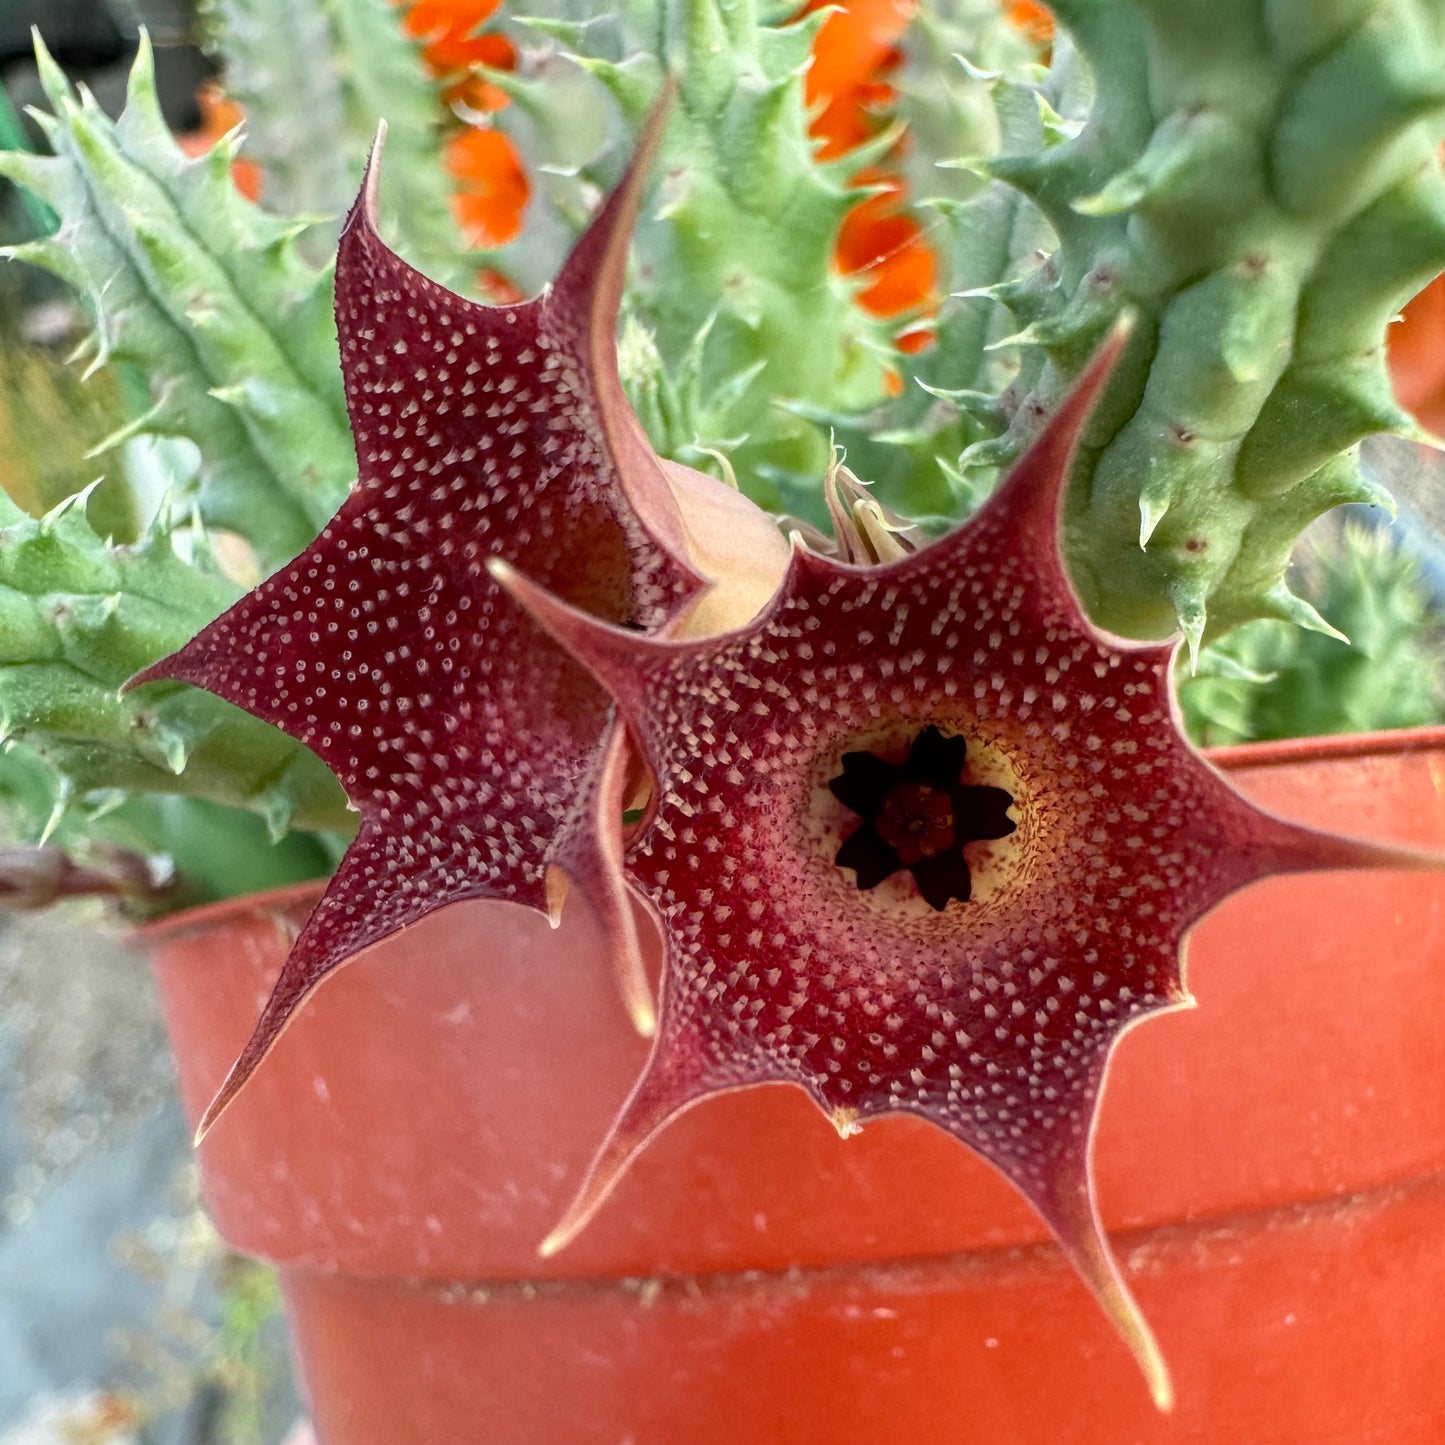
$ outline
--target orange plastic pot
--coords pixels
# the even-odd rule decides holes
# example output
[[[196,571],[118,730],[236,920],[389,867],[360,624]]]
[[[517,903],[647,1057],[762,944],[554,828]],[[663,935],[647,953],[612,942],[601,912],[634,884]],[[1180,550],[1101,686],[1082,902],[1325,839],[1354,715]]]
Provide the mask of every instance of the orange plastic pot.
[[[1266,882],[1229,901],[1195,931],[1188,972],[1200,1008],[1155,1020],[1124,1039],[1109,1082],[1096,1149],[1102,1206],[1124,1263],[1175,1373],[1178,1408],[1156,1415],[1133,1363],[1029,1211],[988,1167],[918,1120],[882,1120],[847,1142],[793,1089],[758,1089],[697,1107],[656,1140],[578,1242],[549,1262],[535,1254],[643,1061],[592,929],[577,908],[560,931],[507,905],[456,906],[361,958],[325,983],[200,1152],[206,1200],[229,1242],[280,1267],[298,1359],[323,1445],[1061,1445],[1300,1445],[1438,1445],[1445,1432],[1445,962],[1445,877],[1324,875]],[[183,915],[147,932],[190,1115],[197,1118],[246,1036],[313,894],[304,888]],[[1369,836],[1445,847],[1445,730],[1234,749],[1214,755],[1247,793],[1280,814]]]

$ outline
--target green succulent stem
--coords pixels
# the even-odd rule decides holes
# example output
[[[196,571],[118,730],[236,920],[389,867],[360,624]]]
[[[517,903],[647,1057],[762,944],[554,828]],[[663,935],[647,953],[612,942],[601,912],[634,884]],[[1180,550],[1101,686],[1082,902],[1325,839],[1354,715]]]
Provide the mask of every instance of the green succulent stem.
[[[1272,617],[1321,628],[1318,613],[1287,589],[1283,571],[1301,530],[1340,502],[1383,500],[1357,468],[1355,445],[1372,432],[1414,430],[1392,396],[1384,358],[1385,329],[1402,304],[1445,265],[1445,189],[1438,158],[1445,122],[1445,13],[1431,0],[1344,0],[1322,7],[1248,0],[1201,6],[1190,0],[1060,0],[1053,8],[1094,72],[1094,100],[1079,134],[1042,150],[1007,152],[987,162],[990,173],[1029,197],[1050,222],[1059,244],[1025,289],[999,298],[1014,311],[1026,360],[1008,431],[985,460],[996,463],[1018,453],[1122,309],[1138,317],[1134,340],[1095,422],[1070,491],[1066,549],[1074,578],[1095,621],[1126,636],[1159,637],[1181,628],[1192,649],[1250,619]]]
[[[136,545],[115,545],[91,529],[82,495],[37,521],[0,497],[0,733],[6,743],[44,762],[57,780],[58,820],[68,806],[96,789],[136,792],[177,792],[259,813],[275,838],[292,828],[354,831],[344,796],[330,771],[306,748],[209,694],[179,685],[156,685],[121,697],[118,690],[138,669],[176,649],[239,595],[241,589],[214,571],[181,559],[172,536],[159,525]]]
[[[54,113],[40,117],[56,153],[47,157],[0,151],[0,174],[18,182],[60,212],[61,226],[46,238],[10,248],[8,255],[47,267],[86,296],[96,320],[93,363],[130,362],[149,381],[151,406],[110,439],[110,445],[144,433],[188,438],[200,451],[194,498],[206,524],[242,535],[253,546],[263,571],[271,571],[306,545],[340,503],[354,474],[354,458],[336,365],[329,271],[310,267],[294,249],[301,226],[267,215],[238,195],[229,173],[235,145],[225,142],[195,161],[179,151],[159,112],[148,45],[142,40],[123,117],[112,123],[87,94],[76,94],[41,47],[41,76]]]

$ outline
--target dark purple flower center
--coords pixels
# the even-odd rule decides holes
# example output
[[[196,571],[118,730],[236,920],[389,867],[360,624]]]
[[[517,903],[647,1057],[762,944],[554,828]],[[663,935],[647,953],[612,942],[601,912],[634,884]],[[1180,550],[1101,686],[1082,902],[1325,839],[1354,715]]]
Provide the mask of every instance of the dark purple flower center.
[[[964,850],[966,843],[999,839],[1013,832],[1017,826],[1006,814],[1014,799],[1004,788],[962,783],[968,745],[961,736],[946,737],[932,724],[914,739],[906,759],[897,765],[866,751],[843,754],[843,773],[829,781],[830,791],[862,820],[837,851],[836,865],[853,870],[860,890],[871,889],[902,868],[910,871],[922,897],[939,912],[953,899],[970,900],[972,881]]]
[[[910,782],[899,785],[888,795],[874,820],[874,826],[883,840],[894,849],[902,863],[910,867],[923,858],[936,856],[949,850],[956,842],[952,799],[946,791],[927,784]]]

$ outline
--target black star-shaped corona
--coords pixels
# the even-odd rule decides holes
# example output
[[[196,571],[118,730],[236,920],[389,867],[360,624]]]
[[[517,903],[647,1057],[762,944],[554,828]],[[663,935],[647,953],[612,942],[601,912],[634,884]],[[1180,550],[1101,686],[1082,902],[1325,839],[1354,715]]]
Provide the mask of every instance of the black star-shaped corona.
[[[917,735],[903,764],[892,764],[868,752],[849,752],[842,757],[843,773],[829,781],[830,792],[864,821],[843,843],[835,857],[837,865],[855,871],[859,890],[872,889],[901,868],[911,871],[921,896],[936,910],[942,911],[951,899],[969,901],[973,884],[963,849],[968,842],[1001,839],[1016,830],[1007,812],[1014,798],[1002,788],[961,783],[967,747],[963,736],[946,736],[934,725]]]

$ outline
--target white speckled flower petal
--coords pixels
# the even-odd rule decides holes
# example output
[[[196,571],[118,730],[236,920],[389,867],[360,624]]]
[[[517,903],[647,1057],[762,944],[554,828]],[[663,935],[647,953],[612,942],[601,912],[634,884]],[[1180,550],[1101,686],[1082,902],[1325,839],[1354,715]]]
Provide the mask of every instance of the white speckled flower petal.
[[[456,296],[406,265],[378,236],[374,222],[375,160],[341,237],[335,305],[360,480],[318,540],[175,654],[138,675],[129,686],[173,678],[203,686],[302,740],[336,772],[362,819],[358,835],[296,942],[253,1036],[202,1122],[207,1129],[254,1070],[305,996],[340,963],[438,907],[468,898],[503,899],[555,912],[564,873],[612,920],[630,920],[614,839],[599,836],[598,775],[616,745],[611,700],[583,668],[541,634],[486,572],[489,556],[507,556],[582,610],[612,622],[652,630],[679,616],[699,588],[670,486],[624,399],[616,374],[615,327],[627,247],[646,167],[661,124],[660,109],[631,168],[546,292],[523,304],[485,307]],[[639,971],[622,980],[635,1020],[649,1026],[653,1000]]]

